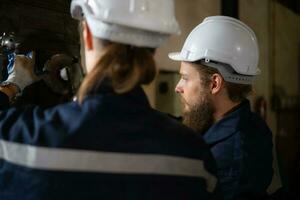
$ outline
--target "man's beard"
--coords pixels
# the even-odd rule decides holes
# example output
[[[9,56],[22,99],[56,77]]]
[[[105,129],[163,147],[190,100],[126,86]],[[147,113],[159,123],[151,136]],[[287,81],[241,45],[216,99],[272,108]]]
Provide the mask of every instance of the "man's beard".
[[[183,123],[197,132],[203,135],[210,128],[214,122],[214,118],[213,115],[215,110],[212,101],[209,97],[207,93],[205,96],[199,97],[198,103],[189,107],[189,111],[183,111]]]

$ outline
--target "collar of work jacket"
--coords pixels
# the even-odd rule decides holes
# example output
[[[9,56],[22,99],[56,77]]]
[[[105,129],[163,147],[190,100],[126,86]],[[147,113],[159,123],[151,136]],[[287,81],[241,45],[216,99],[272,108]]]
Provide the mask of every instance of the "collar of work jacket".
[[[250,103],[248,100],[245,100],[230,112],[222,119],[216,123],[211,127],[208,130],[204,135],[203,137],[207,144],[211,145],[212,146],[220,142],[224,141],[233,135],[237,133],[241,124],[246,123],[245,121],[247,117],[251,114]]]
[[[131,90],[130,91],[120,95],[117,95],[114,91],[111,85],[111,81],[107,78],[101,82],[101,84],[95,90],[88,95],[89,97],[98,96],[104,97],[111,101],[110,104],[115,104],[113,103],[119,104],[120,102],[119,101],[123,102],[123,103],[128,105],[126,106],[140,107],[147,108],[151,108],[150,104],[146,95],[142,88],[139,86],[136,87]]]

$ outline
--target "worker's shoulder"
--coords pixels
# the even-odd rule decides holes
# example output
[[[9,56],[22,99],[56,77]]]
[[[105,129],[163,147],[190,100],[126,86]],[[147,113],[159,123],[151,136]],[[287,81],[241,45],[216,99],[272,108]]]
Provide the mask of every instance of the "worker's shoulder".
[[[249,136],[253,137],[266,138],[271,139],[272,137],[272,132],[268,125],[267,124],[258,114],[251,112],[249,116],[241,121],[240,126],[239,124],[240,131]]]
[[[195,136],[197,134],[193,130],[182,124],[182,123],[179,118],[173,117],[172,115],[160,112],[160,111],[153,109],[151,109],[149,113],[150,117],[154,119],[153,122],[161,126],[162,130],[164,130],[168,132],[172,132],[180,135],[180,134],[184,133],[186,135],[191,135]]]
[[[194,147],[200,149],[200,148],[209,149],[207,145],[204,141],[202,137],[194,131],[186,126],[182,124],[182,122],[174,118],[167,114],[159,112],[160,111],[153,110],[151,115],[153,119],[152,126],[157,127],[158,131],[161,136],[162,137],[166,137],[169,139],[170,143],[173,142],[177,144],[175,145],[185,145],[190,146],[190,148]]]

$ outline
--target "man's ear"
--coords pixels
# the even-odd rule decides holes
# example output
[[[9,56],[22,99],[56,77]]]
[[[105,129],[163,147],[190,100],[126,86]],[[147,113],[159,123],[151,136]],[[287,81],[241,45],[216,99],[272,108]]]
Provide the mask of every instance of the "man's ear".
[[[92,50],[93,48],[93,37],[89,27],[86,21],[84,21],[82,22],[83,32],[83,38],[85,46],[87,50]]]
[[[224,84],[224,80],[222,76],[220,74],[216,73],[212,75],[211,78],[211,92],[212,94],[216,94],[220,92]]]

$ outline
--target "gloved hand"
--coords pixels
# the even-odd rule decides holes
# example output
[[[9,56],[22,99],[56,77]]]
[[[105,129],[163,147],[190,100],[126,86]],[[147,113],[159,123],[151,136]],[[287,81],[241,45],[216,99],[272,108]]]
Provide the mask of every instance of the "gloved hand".
[[[16,55],[15,58],[14,64],[12,70],[7,79],[5,82],[8,82],[18,86],[21,92],[26,87],[39,80],[40,78],[36,76],[34,72],[35,58],[35,53],[31,53],[33,54],[30,56],[20,55]]]

